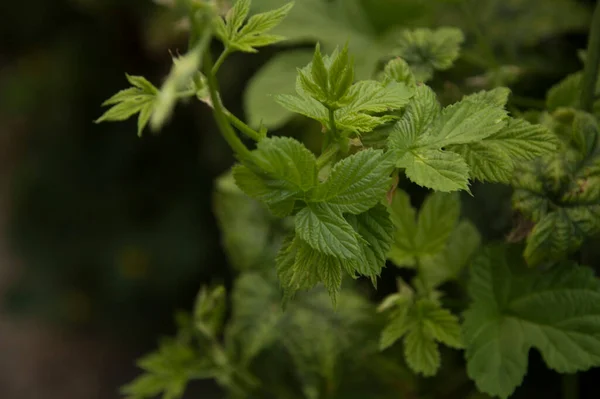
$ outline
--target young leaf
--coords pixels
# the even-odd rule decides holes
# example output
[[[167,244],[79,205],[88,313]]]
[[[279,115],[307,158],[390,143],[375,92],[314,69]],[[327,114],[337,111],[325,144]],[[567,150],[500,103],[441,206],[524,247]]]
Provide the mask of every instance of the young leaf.
[[[391,220],[395,228],[394,237],[394,241],[387,256],[396,266],[414,266],[415,262],[415,254],[417,246],[415,240],[417,230],[416,211],[412,206],[410,202],[410,198],[407,193],[399,189],[396,189],[392,201],[390,208]]]
[[[436,150],[432,149],[426,149],[424,150],[414,151],[404,156],[403,160],[406,176],[412,181],[421,186],[428,187],[438,191],[447,192],[462,190],[469,190],[469,169],[464,159],[457,154],[449,151]]]
[[[423,257],[420,261],[420,269],[419,267],[420,280],[427,285],[426,289],[432,290],[444,283],[458,278],[461,272],[466,266],[475,253],[479,246],[481,239],[476,227],[471,223],[467,221],[461,221],[454,229],[448,240],[444,250],[432,256]]]
[[[238,0],[234,6],[227,14],[224,21],[220,18],[215,21],[217,29],[216,30],[217,35],[223,42],[227,50],[232,51],[239,51],[251,53],[256,53],[258,48],[270,45],[285,40],[282,36],[269,34],[270,31],[282,22],[295,3],[291,2],[277,9],[263,13],[256,14],[249,18],[245,26],[243,23],[249,13],[251,2],[248,0]]]
[[[520,166],[519,170],[512,182],[515,191],[513,195],[513,206],[527,218],[536,224],[528,235],[525,256],[528,263],[533,266],[546,262],[562,259],[580,246],[584,239],[600,231],[600,206],[598,202],[600,195],[599,185],[600,171],[597,167],[600,157],[596,143],[599,130],[596,120],[591,115],[580,112],[568,112],[565,123],[554,120],[556,135],[560,134],[563,141],[559,152]]]
[[[349,223],[337,212],[327,204],[315,204],[309,203],[308,206],[301,210],[295,217],[296,230],[297,236],[307,243],[316,250],[325,254],[344,259],[348,259],[361,260],[362,254],[359,243],[357,234]]]
[[[398,340],[403,339],[405,356],[408,366],[415,372],[427,376],[435,375],[441,364],[438,342],[453,348],[462,348],[460,324],[457,317],[442,307],[438,303],[428,299],[419,299],[413,302],[400,302],[396,311],[392,314],[390,322],[383,331],[380,340],[380,350],[386,349]]]
[[[398,188],[395,193],[391,207],[392,221],[396,228],[394,235],[394,242],[389,257],[397,266],[412,266],[415,262],[415,258],[424,258],[431,255],[436,255],[444,250],[451,234],[454,230],[460,214],[460,204],[459,197],[456,193],[450,194],[436,192],[427,197],[418,215],[418,223],[415,210],[411,207],[408,195]]]
[[[410,67],[406,61],[399,57],[393,59],[387,63],[382,74],[380,75],[380,79],[386,84],[392,82],[397,82],[404,83],[408,86],[414,88],[416,87],[416,81],[410,69]]]
[[[276,97],[280,105],[293,112],[298,113],[318,121],[332,130],[329,112],[334,110],[334,118],[336,130],[358,134],[368,132],[381,125],[394,119],[391,115],[373,115],[383,112],[399,109],[406,105],[413,94],[413,89],[404,83],[390,81],[385,83],[369,80],[359,82],[352,85],[354,72],[345,47],[341,52],[336,49],[332,55],[323,57],[320,52],[318,44],[312,62],[304,68],[298,70],[298,74],[296,86],[296,95],[283,94]]]
[[[132,116],[139,113],[138,120],[138,136],[140,136],[146,126],[155,106],[158,89],[143,77],[126,75],[127,79],[132,87],[121,91],[104,102],[102,106],[114,105],[99,118],[94,122],[99,123],[107,121],[123,121],[128,119]]]
[[[425,200],[419,212],[418,219],[418,226],[415,237],[416,249],[418,254],[433,254],[443,250],[458,221],[460,214],[460,196],[456,193],[447,194],[445,193],[432,193]]]
[[[402,32],[397,44],[394,54],[404,59],[410,66],[417,81],[424,82],[432,78],[434,70],[445,70],[451,67],[459,55],[460,47],[464,40],[464,36],[461,31],[455,28],[441,28],[434,30],[422,29],[408,30]]]
[[[557,147],[558,141],[556,136],[545,127],[541,125],[534,125],[524,120],[518,119],[510,119],[505,127],[496,133],[480,141],[468,144],[448,146],[448,149],[461,155],[467,163],[470,169],[470,173],[473,178],[484,181],[508,183],[512,177],[517,163],[534,159],[540,156],[552,153]]]
[[[527,359],[529,350],[535,348],[540,352],[548,367],[562,373],[572,373],[600,365],[600,284],[591,269],[567,263],[560,264],[548,271],[544,272],[523,269],[519,251],[511,251],[506,247],[500,245],[488,248],[472,263],[469,290],[473,302],[465,314],[464,334],[466,346],[467,372],[482,392],[507,399],[521,382],[527,371]]]
[[[282,312],[280,305],[280,291],[276,281],[265,276],[254,273],[245,273],[235,280],[232,298],[233,302],[233,312],[227,336],[230,341],[237,344],[241,350],[241,359],[245,365],[262,352],[276,352],[277,367],[269,372],[276,373],[292,369],[302,376],[301,384],[307,384],[311,381],[330,378],[346,358],[346,354],[361,343],[366,325],[372,318],[373,307],[361,296],[351,290],[343,290],[339,293],[337,307],[332,307],[326,291],[319,287],[309,293],[301,295]]]
[[[361,214],[371,208],[381,201],[389,189],[391,181],[390,175],[392,168],[392,155],[379,150],[365,149],[337,163],[326,181],[318,186],[310,200],[316,202],[325,202],[343,213]]]
[[[352,226],[362,239],[360,243],[365,256],[365,261],[356,263],[356,271],[362,275],[372,277],[373,281],[375,277],[380,275],[382,269],[385,264],[386,256],[390,249],[393,240],[394,226],[391,220],[388,211],[384,205],[379,204],[366,212],[358,215],[347,215],[346,219]]]
[[[418,87],[402,118],[389,130],[388,147],[397,153],[396,166],[405,169],[406,174],[414,183],[441,191],[468,190],[469,177],[505,183],[512,177],[516,163],[551,153],[556,148],[558,141],[555,136],[544,127],[539,125],[533,125],[523,120],[511,119],[506,116],[506,111],[502,108],[507,99],[508,90],[500,88],[486,92],[484,91],[466,96],[459,102],[445,108],[440,112],[438,103],[431,89],[424,87]]]
[[[191,345],[173,339],[164,341],[156,352],[146,355],[138,361],[138,366],[146,372],[121,389],[121,393],[131,399],[149,399],[161,394],[163,398],[178,399],[182,397],[188,381],[194,379],[207,379],[214,378],[218,372],[216,365],[209,359],[197,353]]]
[[[303,145],[294,139],[281,137],[274,137],[261,140],[258,144],[257,149],[252,152],[252,157],[243,165],[237,165],[233,170],[236,183],[246,194],[267,204],[274,213],[279,216],[285,216],[292,212],[295,201],[315,186],[317,174],[315,156]]]

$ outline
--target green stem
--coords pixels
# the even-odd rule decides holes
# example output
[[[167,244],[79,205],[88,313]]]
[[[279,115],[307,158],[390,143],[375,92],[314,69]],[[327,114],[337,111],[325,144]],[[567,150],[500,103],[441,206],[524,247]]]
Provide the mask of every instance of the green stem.
[[[224,62],[230,53],[231,53],[229,48],[225,47],[224,51],[221,53],[212,69],[211,70],[212,74],[216,75],[221,66]]]
[[[582,111],[592,112],[596,85],[600,64],[600,2],[598,2],[593,15],[590,30],[584,72],[582,82],[580,102]]]
[[[264,136],[250,127],[226,109],[224,109],[226,115],[230,123],[232,124],[239,130],[254,141],[260,141]]]
[[[207,76],[207,84],[209,89],[211,101],[213,105],[213,112],[216,122],[221,133],[229,145],[240,160],[250,158],[250,151],[236,134],[231,126],[227,117],[225,108],[222,104],[218,91],[218,84],[215,76],[212,72],[213,67],[212,56],[208,50],[204,57],[204,62],[205,72]]]
[[[180,92],[179,92],[176,94],[177,98],[185,98],[194,96],[196,94],[196,90],[188,90]]]
[[[477,43],[480,48],[486,55],[487,60],[491,67],[498,67],[499,64],[496,58],[493,48],[485,35],[482,30],[478,22],[477,17],[473,13],[470,5],[468,0],[461,0],[460,3],[463,12],[471,27],[475,34],[477,39]]]
[[[417,278],[420,282],[422,286],[423,292],[427,299],[430,295],[430,290],[425,277],[422,272],[422,268],[421,263],[418,257],[417,256],[416,262]]]
[[[334,159],[338,152],[340,148],[339,145],[334,143],[334,144],[328,146],[321,154],[318,158],[317,161],[317,166],[318,170],[320,170],[328,164]]]
[[[335,112],[334,110],[330,108],[329,111],[329,129],[332,134],[336,139],[337,137],[337,130],[335,122]]]
[[[580,397],[579,392],[579,383],[577,374],[564,374],[562,377],[562,399],[577,399]]]

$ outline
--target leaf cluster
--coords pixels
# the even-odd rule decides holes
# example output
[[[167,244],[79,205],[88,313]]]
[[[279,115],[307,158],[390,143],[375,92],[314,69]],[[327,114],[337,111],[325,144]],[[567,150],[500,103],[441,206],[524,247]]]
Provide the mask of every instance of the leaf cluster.
[[[512,183],[515,190],[513,197],[513,206],[535,224],[528,236],[525,257],[531,265],[562,259],[579,248],[584,239],[600,231],[600,204],[599,155],[597,147],[598,131],[598,124],[594,117],[580,111],[564,109],[547,116],[547,122],[561,139],[561,146],[559,152],[523,165]]]
[[[397,154],[396,167],[404,169],[407,177],[416,184],[436,190],[446,192],[461,190],[469,190],[469,179],[496,182],[508,182],[512,176],[516,164],[525,160],[530,160],[555,150],[557,140],[554,135],[541,125],[533,125],[525,120],[510,118],[504,109],[509,93],[508,89],[500,88],[489,91],[483,91],[466,96],[459,102],[443,108],[439,104],[433,91],[426,86],[419,86],[400,120],[387,129],[389,149]]]

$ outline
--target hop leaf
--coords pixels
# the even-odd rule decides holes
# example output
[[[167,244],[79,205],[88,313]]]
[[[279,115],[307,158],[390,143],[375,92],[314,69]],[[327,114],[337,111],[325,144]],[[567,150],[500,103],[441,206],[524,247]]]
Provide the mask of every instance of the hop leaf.
[[[283,311],[279,305],[280,291],[276,282],[269,278],[255,273],[244,273],[235,282],[232,296],[233,312],[227,335],[233,344],[239,344],[241,364],[247,364],[259,354],[270,348],[276,349],[278,354],[283,351],[286,355],[283,359],[291,359],[291,364],[284,363],[283,370],[295,369],[309,380],[321,378],[329,379],[340,364],[344,354],[354,346],[360,344],[365,326],[371,318],[373,310],[370,304],[361,296],[350,290],[342,290],[339,295],[336,309],[332,308],[326,290],[317,289],[300,296]]]
[[[279,104],[293,112],[298,113],[318,121],[331,130],[335,129],[343,132],[360,133],[368,132],[380,125],[395,119],[387,114],[382,116],[377,114],[402,108],[413,94],[413,89],[404,83],[393,81],[380,82],[369,80],[363,81],[353,84],[354,70],[348,56],[348,52],[346,47],[341,51],[336,49],[332,55],[323,57],[318,44],[312,62],[304,68],[299,70],[296,85],[296,95],[279,95],[275,97]],[[333,122],[330,117],[330,109],[333,114]]]
[[[598,126],[596,120],[590,115],[579,111],[568,115],[568,122],[556,124],[556,129],[561,131],[565,142],[554,156],[542,158],[522,165],[512,182],[515,191],[513,197],[513,206],[536,224],[527,238],[527,245],[525,249],[525,258],[530,265],[537,265],[544,262],[559,260],[578,248],[585,238],[600,231],[600,206],[598,202],[600,195],[600,157],[596,143],[598,138]]]
[[[128,119],[135,114],[139,114],[138,119],[138,135],[140,137],[151,116],[155,106],[158,89],[155,87],[143,77],[126,75],[128,82],[133,86],[121,91],[104,102],[103,106],[113,105],[110,109],[103,114],[100,118],[95,121],[97,123],[108,121],[123,121]]]
[[[404,59],[410,66],[417,81],[425,82],[431,79],[435,70],[445,70],[451,67],[459,55],[461,43],[465,40],[461,31],[455,28],[440,28],[436,30],[423,29],[407,30],[401,34],[394,54]]]
[[[512,176],[516,163],[550,153],[556,148],[557,138],[545,128],[539,125],[532,125],[525,121],[508,118],[503,107],[506,102],[508,94],[507,89],[497,89],[487,92],[480,92],[467,96],[461,101],[445,108],[441,109],[432,90],[425,86],[419,86],[401,119],[394,124],[389,133],[388,147],[397,153],[396,167],[405,168],[406,176],[417,184],[440,191],[468,190],[469,177],[499,182],[507,182]]]
[[[257,14],[250,17],[245,25],[243,25],[249,13],[251,5],[251,0],[238,0],[234,6],[229,10],[224,19],[219,17],[215,22],[217,35],[223,42],[226,48],[231,51],[238,51],[252,53],[256,53],[258,48],[270,45],[285,40],[282,36],[269,34],[269,32],[282,22],[295,3],[291,2],[275,10]]]
[[[304,199],[306,205],[301,207],[295,217],[295,237],[289,238],[283,246],[277,258],[278,272],[288,297],[298,290],[311,288],[321,280],[325,283],[334,302],[341,282],[341,274],[344,270],[353,277],[358,273],[375,279],[380,273],[385,263],[385,255],[389,249],[392,239],[392,226],[387,211],[379,204],[389,189],[391,181],[389,176],[392,166],[389,155],[377,150],[367,149],[351,156],[337,163],[326,181],[316,186]]]
[[[246,194],[265,203],[275,215],[283,217],[288,215],[292,212],[296,200],[300,199],[317,184],[316,178],[317,174],[315,157],[305,146],[296,140],[289,138],[276,137],[263,139],[259,142],[256,150],[252,152],[252,157],[245,164],[234,167],[233,172],[236,183]]]
[[[572,373],[600,365],[600,283],[589,268],[563,263],[546,272],[519,269],[521,255],[502,246],[494,246],[485,250],[472,265],[469,289],[473,302],[465,314],[464,333],[466,348],[467,372],[481,391],[502,398],[508,398],[526,375],[528,351],[533,348],[538,350],[549,368],[562,373]]]
[[[397,309],[392,313],[390,322],[383,331],[380,338],[380,349],[384,350],[402,338],[404,343],[404,353],[408,366],[415,372],[427,376],[432,376],[436,374],[441,364],[438,342],[453,348],[461,348],[461,330],[457,317],[447,310],[441,307],[439,303],[428,299],[409,300],[399,297],[396,303]]]
[[[417,217],[415,209],[411,206],[409,196],[403,191],[397,188],[391,206],[392,221],[396,228],[394,235],[394,242],[389,257],[398,266],[413,266],[416,259],[430,255],[434,255],[444,250],[448,240],[458,221],[460,210],[460,202],[459,197],[456,193],[450,194],[436,192],[427,197]]]

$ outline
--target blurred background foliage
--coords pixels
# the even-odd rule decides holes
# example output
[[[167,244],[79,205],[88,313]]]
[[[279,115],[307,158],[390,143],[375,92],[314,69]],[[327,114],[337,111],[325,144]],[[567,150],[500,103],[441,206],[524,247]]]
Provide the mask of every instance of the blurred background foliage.
[[[34,0],[0,2],[0,132],[2,140],[2,218],[6,248],[0,271],[3,318],[42,320],[62,330],[103,337],[136,355],[153,346],[157,335],[173,331],[173,311],[190,307],[201,283],[232,282],[232,266],[226,261],[213,209],[214,180],[234,162],[230,151],[217,132],[209,112],[200,103],[178,106],[177,117],[158,135],[147,134],[140,140],[135,133],[135,122],[95,125],[101,102],[125,85],[124,73],[144,75],[158,84],[170,69],[170,53],[185,52],[187,36],[170,11],[147,0]],[[464,54],[453,69],[437,74],[431,84],[447,104],[474,90],[507,84],[514,90],[510,106],[515,111],[542,106],[546,89],[563,77],[582,68],[576,52],[584,47],[593,1],[573,0],[300,0],[282,31],[291,41],[256,55],[233,55],[220,71],[225,104],[237,115],[245,115],[252,124],[263,123],[315,144],[320,127],[299,118],[292,119],[266,95],[293,89],[295,67],[306,63],[313,43],[319,40],[327,52],[348,40],[358,66],[358,77],[367,77],[378,68],[374,57],[393,52],[397,31],[409,27],[459,26],[466,34]],[[463,196],[463,213],[477,224],[486,239],[502,238],[513,228],[510,210],[510,190],[502,186],[473,187],[474,198]],[[380,285],[382,296],[395,289],[394,270],[387,270]],[[283,0],[254,0],[256,10],[277,7]],[[424,190],[403,184],[417,203],[424,197]],[[121,375],[108,385],[109,393],[129,378]],[[0,380],[0,397],[7,386]],[[0,364],[12,364],[7,357]]]

